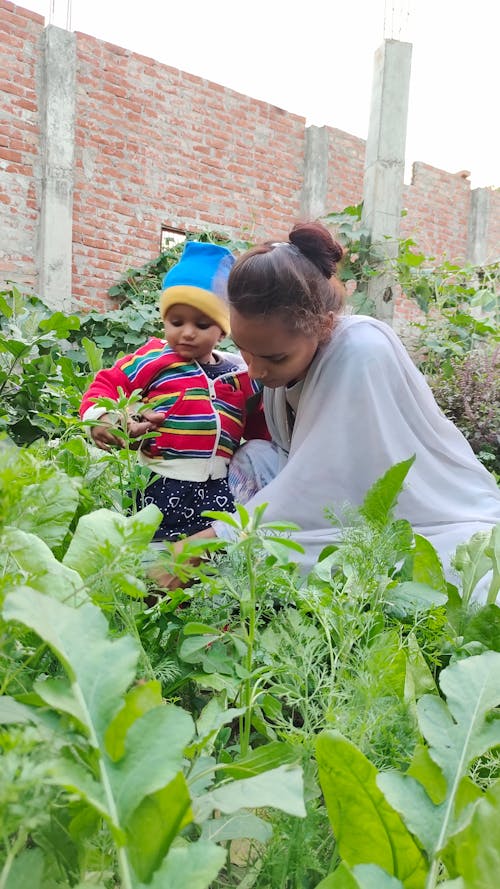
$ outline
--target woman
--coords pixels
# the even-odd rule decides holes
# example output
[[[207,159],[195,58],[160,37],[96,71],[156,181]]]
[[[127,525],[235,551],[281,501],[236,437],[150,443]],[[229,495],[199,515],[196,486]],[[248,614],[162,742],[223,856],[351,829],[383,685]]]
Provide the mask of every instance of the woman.
[[[463,435],[440,411],[426,382],[390,326],[367,316],[342,316],[342,300],[333,278],[343,251],[326,228],[317,223],[295,225],[285,243],[266,243],[247,252],[233,265],[228,282],[232,337],[247,363],[250,376],[264,383],[264,407],[272,442],[250,442],[237,453],[229,472],[236,500],[247,500],[247,510],[267,502],[265,519],[294,521],[302,530],[292,536],[305,548],[304,567],[309,570],[325,545],[332,542],[335,532],[324,516],[327,506],[337,515],[347,506],[360,506],[369,487],[393,465],[416,455],[395,511],[435,546],[451,579],[450,558],[456,548],[476,531],[488,529],[500,521],[500,493],[491,474],[480,464]],[[228,536],[228,528],[218,521],[201,536]]]

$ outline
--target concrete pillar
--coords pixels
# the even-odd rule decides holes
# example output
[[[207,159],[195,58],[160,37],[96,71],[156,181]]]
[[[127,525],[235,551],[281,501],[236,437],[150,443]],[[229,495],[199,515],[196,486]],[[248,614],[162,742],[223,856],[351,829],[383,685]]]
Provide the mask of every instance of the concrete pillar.
[[[328,127],[308,126],[305,131],[305,147],[304,170],[300,209],[302,220],[316,220],[326,213],[326,207],[328,180]]]
[[[467,258],[473,265],[482,265],[488,262],[488,228],[490,208],[490,190],[487,188],[476,188],[471,191],[471,201],[469,213],[468,230]]]
[[[42,176],[38,261],[38,292],[41,298],[54,309],[66,311],[71,309],[72,241],[73,182],[74,170],[75,87],[76,75],[76,35],[57,27],[50,25],[44,30],[41,84],[41,154]]]
[[[375,54],[371,108],[366,153],[363,193],[362,225],[370,231],[372,244],[381,257],[379,265],[381,273],[371,278],[368,287],[368,295],[375,303],[377,317],[392,324],[395,294],[394,279],[388,260],[397,256],[404,179],[406,134],[412,47],[410,43],[386,39]]]

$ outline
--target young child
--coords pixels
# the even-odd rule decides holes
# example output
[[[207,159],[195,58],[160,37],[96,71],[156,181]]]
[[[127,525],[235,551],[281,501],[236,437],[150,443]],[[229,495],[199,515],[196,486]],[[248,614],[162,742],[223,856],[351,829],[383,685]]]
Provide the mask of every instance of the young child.
[[[234,504],[227,482],[228,463],[243,439],[268,437],[261,402],[261,385],[249,378],[243,359],[238,355],[216,351],[215,346],[229,331],[229,313],[226,297],[227,280],[234,258],[227,248],[213,244],[190,241],[186,245],[180,260],[164,277],[160,311],[164,327],[164,339],[153,338],[135,352],[118,360],[112,368],[99,371],[83,398],[79,414],[85,420],[100,420],[90,429],[95,445],[105,450],[123,443],[113,432],[113,416],[94,402],[99,397],[118,399],[120,386],[127,396],[140,388],[142,401],[151,407],[144,415],[129,418],[127,431],[130,436],[139,438],[152,429],[159,434],[145,440],[139,447],[139,460],[158,477],[146,489],[145,504],[155,503],[163,513],[163,520],[155,536],[155,540],[170,539],[202,530],[211,523],[200,514],[205,510],[231,510]]]

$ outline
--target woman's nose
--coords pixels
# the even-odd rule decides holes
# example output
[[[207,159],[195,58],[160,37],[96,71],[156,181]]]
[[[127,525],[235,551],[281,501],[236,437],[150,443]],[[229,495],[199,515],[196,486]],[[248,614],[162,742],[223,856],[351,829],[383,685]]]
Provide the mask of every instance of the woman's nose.
[[[254,379],[263,380],[267,377],[267,370],[262,363],[254,360],[255,359],[250,359],[247,363],[249,376]]]

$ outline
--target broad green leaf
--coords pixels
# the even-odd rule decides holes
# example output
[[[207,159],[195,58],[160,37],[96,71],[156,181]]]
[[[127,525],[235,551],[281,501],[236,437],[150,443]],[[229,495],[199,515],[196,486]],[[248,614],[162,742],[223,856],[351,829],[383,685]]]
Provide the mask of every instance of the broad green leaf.
[[[143,797],[158,791],[169,783],[182,768],[184,749],[189,743],[194,733],[194,724],[190,714],[173,704],[164,704],[143,714],[130,726],[125,739],[125,755],[116,763],[108,763],[107,770],[120,822],[125,825]]]
[[[415,748],[411,762],[406,774],[416,779],[424,788],[434,805],[438,805],[445,800],[447,788],[445,779],[439,767],[430,756],[428,748],[422,744],[418,744]]]
[[[12,338],[8,339],[2,338],[0,346],[0,351],[4,352],[8,352],[17,358],[30,351],[31,351],[31,347],[24,340],[16,340]]]
[[[215,521],[219,521],[239,531],[241,530],[240,525],[238,522],[231,514],[219,511],[209,510],[205,510],[202,515]]]
[[[94,779],[88,770],[78,763],[67,758],[60,758],[54,764],[51,770],[53,782],[71,791],[77,792],[81,799],[85,800],[96,812],[108,821],[114,828],[116,833],[121,834],[120,826],[112,807],[107,799],[102,785]]]
[[[492,567],[492,561],[488,553],[490,548],[492,531],[478,531],[468,541],[458,546],[452,560],[453,567],[461,574],[462,582],[462,598],[465,603],[469,602],[476,586]]]
[[[499,884],[500,866],[500,781],[498,780],[489,787],[480,802],[476,805],[469,824],[464,830],[452,837],[446,852],[453,862],[454,871],[461,875],[467,889],[497,889]]]
[[[407,647],[407,656],[405,682],[405,699],[410,698],[414,700],[420,697],[425,693],[433,693],[437,692],[436,684],[431,671],[417,641],[415,634],[412,631],[408,636],[406,641]]]
[[[216,877],[219,871],[225,863],[226,853],[224,849],[207,841],[200,840],[197,842],[171,848],[161,867],[155,873],[151,882],[146,885],[142,884],[137,889],[207,889]]]
[[[161,706],[163,702],[160,681],[152,680],[136,686],[127,693],[123,706],[108,726],[105,733],[105,741],[106,751],[113,761],[117,761],[124,755],[126,734],[131,725],[143,714],[156,707]]]
[[[155,505],[149,505],[132,516],[125,517],[107,509],[101,509],[81,518],[63,560],[64,564],[76,570],[86,580],[113,564],[118,565],[125,554],[129,559],[132,552],[140,552],[146,548],[161,521],[162,513]]]
[[[490,712],[500,704],[500,654],[496,652],[486,652],[481,655],[464,659],[454,663],[442,671],[440,678],[441,689],[445,696],[447,704],[435,696],[425,695],[418,703],[417,707],[420,730],[428,742],[430,755],[441,768],[447,782],[448,793],[453,795],[470,762],[491,748],[500,744],[500,722],[490,719]]]
[[[300,752],[296,746],[285,742],[275,741],[260,746],[246,756],[223,766],[223,774],[235,778],[244,779],[288,763],[297,762],[300,757]]]
[[[301,530],[300,526],[292,522],[287,522],[283,521],[281,522],[264,522],[259,524],[259,528],[261,531],[266,530],[271,530],[275,532],[299,531]]]
[[[415,533],[414,538],[413,565],[413,580],[421,583],[426,584],[434,589],[447,594],[447,585],[441,561],[435,549],[428,539]]]
[[[246,708],[225,708],[218,698],[213,697],[203,709],[196,723],[196,728],[197,736],[195,740],[195,746],[198,746],[218,732],[220,728],[231,723],[245,712]]]
[[[103,349],[99,349],[94,342],[86,337],[83,337],[81,342],[86,354],[89,366],[92,373],[97,373],[102,367],[102,359]]]
[[[431,770],[423,758],[412,766],[411,773],[422,779],[423,785],[409,774],[385,773],[379,776],[378,783],[391,804],[404,818],[410,830],[414,832],[431,856],[438,855],[447,843],[448,839],[470,816],[472,809],[466,805],[475,799],[465,778],[470,763],[491,748],[500,745],[500,722],[491,718],[491,712],[500,705],[500,654],[495,652],[485,653],[456,662],[441,672],[440,687],[446,698],[446,702],[436,695],[425,695],[417,703],[417,712],[420,729],[428,744],[429,755],[442,774],[446,788],[444,799],[435,805],[423,786],[430,787]]]
[[[263,549],[276,559],[280,563],[287,562],[290,558],[290,549],[294,552],[303,553],[304,551],[303,547],[299,544],[292,540],[285,538],[270,537],[266,535],[261,541]]]
[[[8,319],[12,318],[13,312],[13,308],[9,304],[2,294],[0,292],[0,312]]]
[[[488,592],[487,599],[487,603],[495,603],[500,592],[500,524],[497,524],[492,530],[489,544],[486,550],[486,555],[490,558],[492,567],[492,578]]]
[[[211,636],[207,634],[199,636],[190,636],[182,641],[179,651],[179,657],[188,663],[196,663],[200,661],[210,646],[219,640],[220,634]]]
[[[180,771],[167,786],[151,795],[146,796],[132,814],[127,826],[128,848],[131,863],[139,879],[145,881],[150,880],[154,872],[160,866],[172,843],[183,827],[192,822],[191,800],[184,776]]]
[[[250,778],[221,785],[196,799],[193,804],[194,818],[197,822],[205,821],[215,809],[227,814],[231,814],[245,808],[261,808],[269,806],[299,817],[304,817],[306,813],[303,798],[303,780],[301,768],[284,765],[275,769],[261,773]]]
[[[120,707],[122,696],[134,678],[138,654],[137,644],[129,636],[111,641],[108,637],[108,626],[101,610],[89,603],[76,609],[28,588],[20,588],[6,597],[3,612],[5,619],[18,621],[36,632],[53,650],[61,661],[70,679],[74,696],[78,700],[80,709],[85,715],[85,723],[91,744],[97,747],[102,739],[108,724]]]
[[[7,528],[2,538],[11,556],[17,563],[29,576],[27,583],[30,587],[68,604],[76,606],[90,600],[84,587],[82,579],[78,573],[62,564],[54,556],[50,548],[37,535],[11,528]]]
[[[37,722],[37,715],[35,710],[28,706],[19,702],[10,696],[1,695],[0,698],[0,725],[15,724],[27,724]]]
[[[203,754],[194,759],[189,774],[189,788],[192,798],[196,797],[207,790],[214,782],[214,778],[216,771],[217,763],[214,756]]]
[[[430,799],[423,786],[414,778],[407,774],[403,774],[390,770],[377,775],[377,784],[388,802],[402,817],[408,829],[418,840],[421,845],[431,857],[436,851],[439,838],[443,815],[445,811],[445,803],[435,806]]]
[[[475,640],[481,643],[489,650],[500,652],[500,607],[495,604],[489,604],[472,613],[471,617],[467,621],[463,632],[464,644]]]
[[[219,628],[208,625],[203,623],[195,622],[190,622],[183,626],[182,630],[185,636],[200,635],[209,634],[216,635],[222,632]]]
[[[240,529],[246,529],[250,522],[250,516],[248,512],[244,506],[240,503],[236,503],[235,508],[240,518]],[[255,519],[255,512],[254,514],[254,521]],[[260,515],[262,511],[260,511],[259,514]]]
[[[419,613],[424,613],[434,608],[445,604],[448,598],[446,593],[437,591],[426,584],[412,581],[397,584],[386,591],[386,604],[401,618],[412,617]]]
[[[233,815],[212,819],[203,823],[201,838],[217,842],[222,842],[235,839],[244,838],[253,839],[261,843],[266,843],[272,835],[272,828],[270,824],[252,813],[248,812],[240,812]]]
[[[390,875],[385,871],[376,865],[364,864],[358,865],[350,869],[343,861],[338,868],[318,884],[316,889],[404,889],[403,883],[398,879]]]
[[[48,318],[44,319],[39,322],[39,329],[45,332],[54,331],[58,338],[65,339],[71,331],[80,329],[80,319],[75,315],[67,315],[62,312],[57,311]]]
[[[5,889],[36,889],[43,889],[44,864],[45,864],[43,851],[39,848],[33,849],[25,849],[15,858],[5,884]]]
[[[400,879],[407,889],[420,889],[425,881],[426,865],[422,854],[400,817],[388,803],[376,783],[377,771],[365,756],[350,742],[337,732],[325,731],[318,736],[316,747],[316,756],[319,768],[319,777],[332,827],[342,859],[351,867],[358,864],[376,864],[389,874]]]
[[[415,455],[408,459],[392,466],[381,478],[377,480],[367,493],[359,512],[372,523],[378,525],[384,525],[387,521],[402,489],[403,484],[408,473],[415,460]]]
[[[7,523],[23,531],[37,535],[52,551],[63,542],[67,534],[77,508],[79,500],[78,484],[75,480],[60,472],[54,472],[51,476],[35,484],[27,485],[22,488],[22,496],[9,509],[8,515],[3,517]]]
[[[77,720],[84,729],[86,728],[86,716],[85,709],[82,705],[78,695],[75,695],[72,686],[66,678],[47,678],[49,679],[35,681],[33,685],[33,689],[48,706],[55,710],[59,710],[72,716]]]

